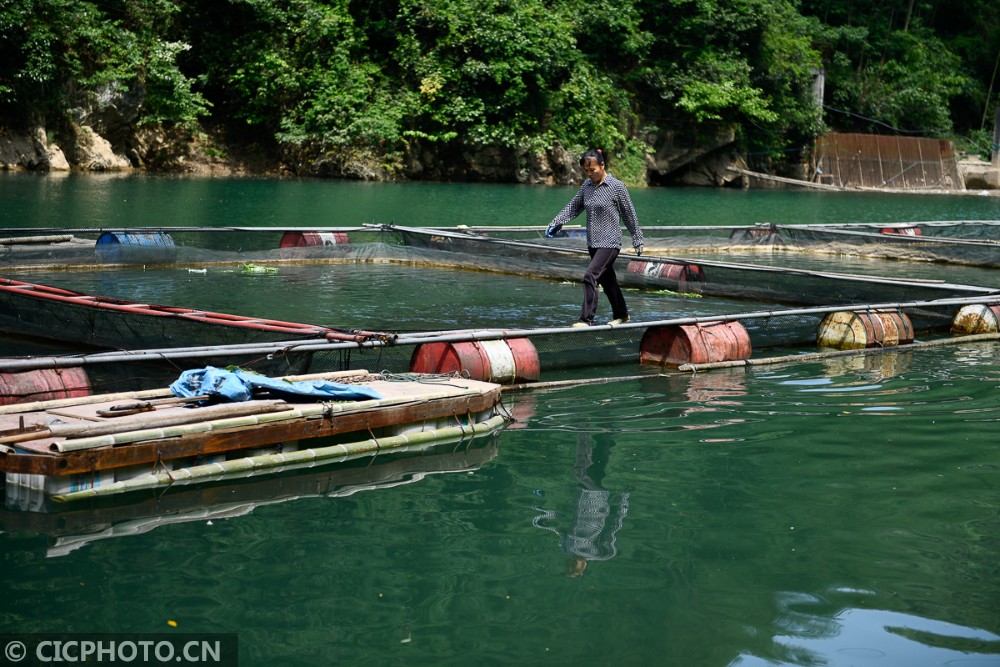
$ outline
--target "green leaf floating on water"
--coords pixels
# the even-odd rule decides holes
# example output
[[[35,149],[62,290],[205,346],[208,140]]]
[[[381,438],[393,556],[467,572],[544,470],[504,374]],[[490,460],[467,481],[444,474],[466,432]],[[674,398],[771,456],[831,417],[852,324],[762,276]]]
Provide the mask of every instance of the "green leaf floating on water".
[[[277,273],[278,269],[275,267],[270,267],[258,265],[250,263],[244,263],[241,267],[241,272],[248,274],[270,274]]]
[[[703,298],[703,295],[695,293],[684,293],[672,291],[667,289],[653,291],[652,294],[665,295],[686,298]]]

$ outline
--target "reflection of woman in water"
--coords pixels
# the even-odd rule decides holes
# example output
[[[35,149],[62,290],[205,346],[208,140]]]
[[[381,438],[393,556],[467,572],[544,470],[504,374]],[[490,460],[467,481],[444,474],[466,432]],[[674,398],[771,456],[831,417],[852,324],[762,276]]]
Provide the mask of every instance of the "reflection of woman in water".
[[[539,513],[532,522],[534,526],[557,533],[562,549],[568,556],[566,574],[572,577],[582,576],[590,560],[609,560],[617,554],[615,542],[617,532],[621,527],[628,510],[628,491],[613,493],[601,487],[612,442],[605,442],[595,445],[589,433],[580,433],[577,438],[576,459],[574,466],[574,475],[580,485],[574,509],[573,524],[569,532],[563,532],[554,526],[543,525],[547,520],[558,522],[559,516],[556,512],[535,506]]]

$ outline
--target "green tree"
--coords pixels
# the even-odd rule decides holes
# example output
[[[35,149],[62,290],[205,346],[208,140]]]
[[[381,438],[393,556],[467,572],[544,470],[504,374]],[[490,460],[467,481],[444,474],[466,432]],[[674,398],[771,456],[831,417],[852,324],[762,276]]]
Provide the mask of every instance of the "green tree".
[[[455,0],[447,3],[424,0],[405,0],[400,3],[398,45],[394,52],[407,96],[407,135],[434,141],[460,141],[475,145],[489,144],[510,147],[521,145],[526,137],[544,133],[552,105],[552,94],[571,76],[573,65],[579,62],[569,22],[556,7],[549,7],[537,0]]]
[[[888,129],[919,134],[943,135],[952,132],[951,101],[969,88],[972,83],[960,59],[924,22],[934,3],[916,3],[909,0],[898,0],[882,3],[837,3],[830,0],[803,0],[802,10],[827,24],[825,32],[827,60],[828,104],[833,115],[827,121],[842,129],[883,132]]]
[[[176,6],[167,0],[135,0],[131,2],[84,2],[77,0],[5,0],[0,6],[0,54],[0,103],[6,115],[19,124],[59,121],[72,107],[95,102],[99,93],[127,89],[140,100],[140,122],[192,126],[208,111],[205,99],[193,89],[193,80],[182,72],[177,57],[188,48],[187,44],[171,40],[157,31],[171,23]]]
[[[277,146],[290,161],[320,173],[341,175],[352,161],[391,171],[405,151],[419,143],[435,143],[444,159],[461,160],[464,148],[546,149],[557,143],[575,149],[594,143],[626,159],[626,167],[640,179],[647,138],[656,131],[682,127],[691,134],[722,125],[735,130],[745,150],[774,159],[808,145],[827,123],[839,129],[885,131],[889,128],[930,133],[980,131],[1000,96],[1000,6],[992,0],[893,0],[877,3],[846,0],[378,0],[362,3],[347,0],[0,0],[0,113],[7,125],[58,124],[76,112],[125,98],[138,105],[137,123],[194,128],[206,122],[226,129],[239,140]],[[827,109],[821,115],[812,91],[819,68],[825,69]]]

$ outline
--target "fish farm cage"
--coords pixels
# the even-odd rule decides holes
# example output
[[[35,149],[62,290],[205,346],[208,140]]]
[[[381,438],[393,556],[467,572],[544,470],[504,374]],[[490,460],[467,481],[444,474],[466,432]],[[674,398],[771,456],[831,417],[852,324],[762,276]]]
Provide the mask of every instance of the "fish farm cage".
[[[53,395],[55,390],[130,391],[169,384],[181,370],[206,365],[236,365],[272,376],[361,369],[392,374],[414,371],[445,374],[459,368],[505,383],[537,381],[551,373],[638,362],[658,370],[727,356],[744,360],[763,350],[800,352],[831,346],[867,348],[907,345],[920,338],[989,333],[1000,312],[1000,291],[995,287],[919,279],[726,261],[727,253],[770,252],[837,256],[849,248],[852,255],[993,268],[1000,263],[999,221],[942,223],[644,228],[646,252],[639,257],[624,249],[616,267],[624,288],[771,303],[774,308],[584,328],[365,331],[258,319],[166,306],[134,303],[29,283],[31,271],[48,267],[87,270],[97,267],[180,266],[196,271],[221,264],[256,273],[295,263],[384,263],[493,272],[557,280],[580,280],[588,256],[584,228],[567,226],[556,238],[546,238],[541,227],[411,228],[397,225],[315,228],[167,228],[159,229],[7,230],[0,246],[0,330],[3,334],[44,338],[60,337],[81,347],[78,353],[0,359],[0,393],[24,400]]]

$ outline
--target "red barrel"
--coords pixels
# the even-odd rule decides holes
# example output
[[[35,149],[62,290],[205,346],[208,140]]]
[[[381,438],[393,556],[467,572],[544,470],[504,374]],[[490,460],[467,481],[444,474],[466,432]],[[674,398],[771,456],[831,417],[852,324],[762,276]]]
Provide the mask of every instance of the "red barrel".
[[[640,274],[650,278],[667,281],[670,288],[678,292],[701,293],[701,284],[705,282],[705,276],[700,266],[693,264],[685,264],[646,261],[638,260],[631,260],[626,267],[626,273]]]
[[[287,248],[308,247],[342,245],[349,243],[349,238],[347,233],[339,232],[285,232],[282,237],[280,243],[280,248]]]
[[[897,311],[876,310],[874,311],[840,311],[827,314],[818,327],[817,341],[819,346],[841,349],[860,349],[878,347],[889,347],[911,343],[914,338],[912,323],[905,314]]]
[[[1000,305],[973,304],[964,306],[957,312],[953,320],[951,328],[951,333],[964,334],[996,333],[1000,330]]]
[[[45,369],[16,373],[0,373],[0,405],[8,405],[48,400],[87,396],[91,394],[89,379],[82,368],[74,367],[61,369]]]
[[[741,323],[733,321],[701,324],[653,327],[646,330],[641,341],[640,360],[642,364],[678,366],[689,363],[695,364],[750,359],[752,349],[748,333]]]
[[[880,234],[894,234],[910,236],[919,236],[923,234],[918,227],[885,227],[880,230]]]
[[[503,384],[536,381],[540,373],[539,357],[534,346],[526,337],[504,340],[458,342],[454,343],[437,342],[418,345],[411,356],[410,372],[439,374],[457,372],[466,373],[472,379]]]

